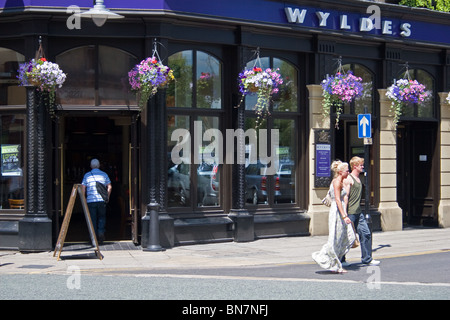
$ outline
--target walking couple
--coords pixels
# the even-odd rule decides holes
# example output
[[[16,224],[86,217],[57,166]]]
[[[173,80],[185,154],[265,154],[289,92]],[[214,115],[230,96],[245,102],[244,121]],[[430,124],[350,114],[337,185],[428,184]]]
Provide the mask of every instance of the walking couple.
[[[334,173],[334,177],[330,186],[329,192],[332,200],[329,213],[328,225],[329,229],[329,234],[327,243],[318,251],[313,253],[312,257],[319,266],[330,271],[338,273],[343,273],[347,272],[342,266],[348,265],[345,261],[345,255],[350,249],[353,243],[349,240],[347,228],[352,228],[352,221],[359,236],[362,256],[362,263],[368,265],[377,265],[381,262],[372,259],[372,236],[366,220],[361,208],[360,203],[362,192],[362,185],[358,175],[363,172],[364,166],[364,159],[357,157],[353,157],[350,162],[351,172],[349,172],[349,167],[348,163],[337,160],[332,163],[331,168]]]

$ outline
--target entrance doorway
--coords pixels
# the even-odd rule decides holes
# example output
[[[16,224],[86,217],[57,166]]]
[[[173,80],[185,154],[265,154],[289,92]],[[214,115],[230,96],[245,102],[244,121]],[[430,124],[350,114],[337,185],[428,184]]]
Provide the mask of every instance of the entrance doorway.
[[[438,159],[435,148],[436,144],[437,127],[436,123],[420,122],[405,122],[398,126],[397,131],[397,197],[399,205],[403,211],[403,220],[404,224],[413,225],[434,226],[438,226],[437,211],[438,207],[437,202],[439,198],[438,193],[438,172],[439,164],[436,159]]]
[[[60,135],[59,170],[57,174],[60,178],[59,194],[61,206],[60,211],[64,215],[73,185],[81,182],[85,173],[90,172],[90,159],[97,158],[100,162],[100,169],[107,173],[112,183],[112,192],[107,208],[105,241],[132,240],[137,243],[137,210],[136,206],[138,202],[136,189],[137,177],[136,162],[137,156],[133,148],[133,142],[135,138],[134,132],[137,132],[131,116],[97,115],[90,113],[89,116],[78,115],[74,116],[68,115],[61,118],[59,134]],[[71,221],[68,230],[66,241],[89,241],[89,235],[81,203],[77,201],[74,207]]]

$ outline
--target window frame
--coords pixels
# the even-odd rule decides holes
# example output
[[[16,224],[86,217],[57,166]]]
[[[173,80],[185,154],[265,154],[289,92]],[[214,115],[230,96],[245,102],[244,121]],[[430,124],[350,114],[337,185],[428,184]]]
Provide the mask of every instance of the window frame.
[[[200,117],[216,117],[220,132],[225,136],[224,131],[225,104],[224,97],[224,61],[215,54],[204,48],[195,48],[190,47],[186,48],[178,48],[179,50],[172,52],[168,58],[168,65],[170,68],[170,57],[178,53],[188,51],[192,51],[192,65],[190,66],[192,71],[191,107],[184,106],[180,107],[175,106],[171,107],[167,107],[168,122],[170,117],[181,116],[185,116],[189,117],[189,131],[191,135],[191,144],[190,148],[191,154],[191,162],[189,169],[190,174],[189,178],[190,184],[190,204],[185,206],[166,206],[171,213],[185,213],[187,209],[191,212],[204,211],[212,211],[223,210],[226,202],[224,194],[224,188],[223,177],[227,174],[223,171],[227,169],[223,164],[219,164],[218,170],[219,174],[219,181],[218,204],[201,206],[198,203],[198,169],[201,164],[196,164],[193,158],[196,154],[194,139],[194,123]],[[219,62],[220,74],[221,81],[220,86],[221,108],[202,108],[197,106],[197,96],[198,92],[197,87],[198,72],[197,53],[201,52],[211,56]],[[168,135],[168,153],[170,153],[170,148],[173,146],[169,144],[171,137]]]

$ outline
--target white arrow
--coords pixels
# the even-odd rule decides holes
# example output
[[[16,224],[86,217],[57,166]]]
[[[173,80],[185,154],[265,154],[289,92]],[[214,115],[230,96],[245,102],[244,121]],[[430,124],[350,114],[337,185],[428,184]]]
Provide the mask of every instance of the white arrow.
[[[363,116],[360,121],[359,125],[362,126],[363,133],[363,137],[364,137],[368,136],[366,134],[366,126],[369,126],[369,120],[365,117],[367,116]]]

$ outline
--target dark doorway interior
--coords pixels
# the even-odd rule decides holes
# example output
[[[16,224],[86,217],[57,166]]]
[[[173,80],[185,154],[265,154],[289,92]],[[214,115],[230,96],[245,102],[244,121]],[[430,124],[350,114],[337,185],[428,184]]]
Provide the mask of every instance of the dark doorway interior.
[[[63,166],[63,211],[65,212],[73,185],[82,181],[84,174],[90,170],[90,160],[96,158],[100,160],[102,170],[108,174],[111,180],[113,189],[107,208],[106,228],[105,241],[130,240],[131,234],[130,217],[128,203],[129,199],[128,184],[128,163],[129,125],[122,119],[116,117],[96,116],[85,117],[81,116],[66,117],[64,123]],[[80,201],[76,201],[66,239],[66,241],[89,241],[89,234]]]
[[[403,211],[403,219],[404,225],[414,225],[437,226],[437,190],[438,186],[436,183],[438,175],[434,173],[437,167],[435,153],[437,127],[435,123],[419,122],[405,122],[397,127],[397,197],[399,205]]]

